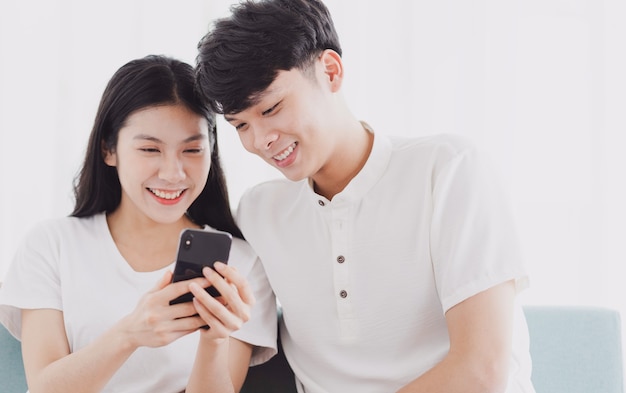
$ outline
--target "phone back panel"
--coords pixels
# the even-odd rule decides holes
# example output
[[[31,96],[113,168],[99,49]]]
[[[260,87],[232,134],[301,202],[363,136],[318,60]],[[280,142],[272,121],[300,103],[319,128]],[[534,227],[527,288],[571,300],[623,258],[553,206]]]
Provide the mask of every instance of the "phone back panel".
[[[181,233],[179,243],[176,263],[173,275],[173,282],[186,280],[197,277],[202,277],[202,269],[206,266],[213,268],[213,264],[217,261],[227,263],[229,256],[232,240],[231,234],[223,232],[211,232],[202,230],[190,229],[186,229]],[[172,304],[191,300],[192,296],[188,293],[174,300]],[[219,296],[219,292],[212,287],[206,289],[213,296]]]

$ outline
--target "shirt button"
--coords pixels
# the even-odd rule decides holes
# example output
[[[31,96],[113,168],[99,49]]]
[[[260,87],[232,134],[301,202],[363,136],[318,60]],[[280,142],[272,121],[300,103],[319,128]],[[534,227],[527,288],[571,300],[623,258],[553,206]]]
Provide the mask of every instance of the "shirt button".
[[[345,262],[345,257],[341,255],[336,258],[337,262],[341,264]]]
[[[343,290],[341,290],[339,294],[341,298],[346,298],[348,294],[347,295],[347,291]]]
[[[318,200],[318,204],[323,207],[324,205],[325,207],[325,202],[322,200]]]

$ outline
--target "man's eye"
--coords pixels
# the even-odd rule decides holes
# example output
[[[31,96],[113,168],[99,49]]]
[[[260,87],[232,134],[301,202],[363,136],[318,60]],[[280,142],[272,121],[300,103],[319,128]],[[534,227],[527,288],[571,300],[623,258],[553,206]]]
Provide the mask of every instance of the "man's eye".
[[[281,102],[275,104],[275,105],[263,112],[262,113],[263,116],[266,116],[272,113],[277,107],[280,103]]]

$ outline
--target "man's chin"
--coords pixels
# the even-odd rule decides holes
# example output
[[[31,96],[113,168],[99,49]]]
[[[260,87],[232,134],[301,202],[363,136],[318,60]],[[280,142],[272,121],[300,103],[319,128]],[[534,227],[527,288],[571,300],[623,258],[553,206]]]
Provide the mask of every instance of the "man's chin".
[[[308,178],[309,177],[300,173],[296,173],[289,171],[281,170],[279,169],[283,176],[289,180],[295,182],[297,182]]]

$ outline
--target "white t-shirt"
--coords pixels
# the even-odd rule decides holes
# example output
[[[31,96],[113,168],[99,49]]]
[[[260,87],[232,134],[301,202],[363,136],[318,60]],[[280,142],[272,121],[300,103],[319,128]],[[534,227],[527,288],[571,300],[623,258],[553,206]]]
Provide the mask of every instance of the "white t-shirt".
[[[48,308],[62,311],[70,350],[76,351],[84,347],[115,323],[133,311],[140,297],[153,288],[166,271],[173,269],[173,264],[157,271],[149,272],[135,272],[119,252],[110,234],[104,213],[87,218],[65,218],[46,221],[29,231],[20,247],[0,289],[0,321],[16,338],[20,338],[21,324],[20,309],[37,309]],[[102,392],[179,392],[186,387],[195,357],[199,337],[197,332],[183,337],[166,346],[158,348],[138,348],[117,372]],[[275,299],[267,284],[262,265],[248,244],[241,239],[233,238],[229,263],[237,266],[241,274],[248,277],[257,297],[251,320],[232,336],[256,346],[252,364],[263,362],[276,353],[276,311]]]
[[[239,224],[247,240],[260,257],[271,285],[283,309],[284,324],[280,330],[285,353],[300,383],[300,392],[313,393],[332,392],[392,392],[418,377],[443,359],[450,347],[444,312],[458,303],[484,290],[509,280],[515,280],[518,291],[526,286],[526,275],[508,206],[496,180],[473,147],[458,137],[390,138],[376,134],[370,157],[361,172],[331,201],[315,193],[308,181],[273,180],[253,187],[242,198],[237,212]],[[507,393],[534,393],[530,380],[531,367],[527,327],[521,307],[516,304],[509,386]]]

